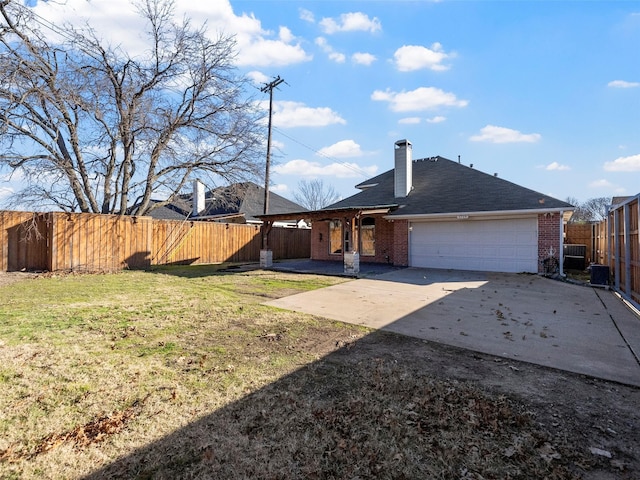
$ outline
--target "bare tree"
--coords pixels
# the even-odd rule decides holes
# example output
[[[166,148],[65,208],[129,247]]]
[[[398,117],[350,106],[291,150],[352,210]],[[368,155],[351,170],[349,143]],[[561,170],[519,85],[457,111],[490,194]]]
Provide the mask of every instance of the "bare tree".
[[[163,203],[150,202],[152,194],[161,194],[168,201],[175,197],[190,179],[197,176],[213,183],[260,179],[263,170],[262,149],[264,134],[256,104],[246,95],[248,82],[235,73],[235,40],[222,34],[212,40],[204,29],[194,29],[186,19],[180,24],[174,22],[172,0],[144,0],[136,6],[147,27],[147,53],[134,55],[104,44],[90,27],[80,30],[73,27],[53,28],[56,40],[30,9],[13,0],[0,0],[0,167],[24,178],[27,187],[15,198],[27,204],[52,205],[66,211],[144,215]]]
[[[298,190],[294,194],[294,200],[309,210],[317,210],[325,207],[335,202],[339,199],[339,195],[331,185],[326,186],[323,181],[318,179],[308,181],[303,180],[298,183]]]
[[[570,220],[573,223],[580,223],[596,221],[600,221],[606,218],[608,209],[611,204],[611,197],[605,197],[591,198],[584,202],[579,202],[576,198],[570,197],[566,199],[567,203],[574,205],[575,209]]]
[[[611,197],[599,197],[589,199],[584,203],[582,207],[586,212],[586,214],[590,221],[601,221],[607,217],[608,209],[611,205]]]
[[[574,223],[583,223],[588,221],[586,213],[581,203],[577,198],[573,197],[568,197],[564,200],[568,203],[574,206],[575,208],[569,221],[569,222]]]

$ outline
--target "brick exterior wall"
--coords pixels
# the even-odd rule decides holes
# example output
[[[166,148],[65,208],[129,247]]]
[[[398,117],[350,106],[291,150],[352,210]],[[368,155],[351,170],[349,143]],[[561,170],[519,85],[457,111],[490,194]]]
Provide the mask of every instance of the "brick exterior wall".
[[[408,221],[388,221],[381,215],[371,215],[375,220],[375,255],[360,255],[360,263],[388,263],[404,266],[408,265]],[[312,218],[311,249],[311,260],[342,260],[343,255],[329,255],[329,222],[326,216],[322,217]],[[349,220],[353,226],[355,219],[335,216],[335,218],[343,221],[343,227],[346,223],[345,220]]]
[[[397,266],[408,266],[409,252],[409,239],[408,220],[395,220],[392,224],[394,227],[394,253],[393,264]]]
[[[397,266],[409,266],[409,241],[408,220],[402,220],[388,221],[382,215],[375,216],[375,256],[360,255],[360,262],[390,263]],[[555,258],[559,260],[559,255],[561,246],[560,229],[561,216],[557,213],[538,214],[538,273],[544,273],[544,265],[542,261],[548,257],[551,249]],[[312,220],[311,247],[311,260],[331,260],[342,261],[343,255],[329,255],[329,222],[324,218],[319,217]],[[354,223],[353,219],[342,217],[341,221],[349,220]]]
[[[547,213],[538,215],[538,273],[544,273],[544,265],[542,261],[550,256],[550,252],[559,262],[561,245],[560,232],[560,225],[562,221],[562,216],[558,213]]]

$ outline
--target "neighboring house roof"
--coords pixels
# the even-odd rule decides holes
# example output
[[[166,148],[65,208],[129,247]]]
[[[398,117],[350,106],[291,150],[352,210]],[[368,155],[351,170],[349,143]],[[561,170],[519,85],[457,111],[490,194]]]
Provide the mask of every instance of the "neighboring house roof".
[[[374,208],[394,206],[388,216],[422,215],[451,213],[536,210],[574,210],[570,204],[461,164],[439,156],[425,159],[414,160],[412,164],[412,189],[406,197],[396,198],[394,194],[394,169],[390,170],[356,186],[363,191],[324,208],[321,210],[332,210],[350,208]]]
[[[197,215],[192,212],[193,194],[185,194],[165,206],[155,208],[148,215],[154,218],[161,219],[183,220],[188,217],[192,219],[209,219],[234,217],[244,217],[245,221],[261,221],[255,216],[263,214],[264,204],[264,188],[250,182],[245,182],[223,187],[218,187],[205,193],[205,209]],[[285,214],[305,211],[303,207],[275,193],[269,192],[269,213],[276,214]],[[156,199],[153,203],[160,203]]]
[[[612,197],[610,206],[613,206],[624,203],[631,199],[636,197],[630,196],[616,196]]]
[[[245,182],[226,187],[219,187],[208,192],[205,197],[205,203],[206,209],[198,216],[226,215],[237,213],[242,213],[247,221],[260,221],[256,216],[264,214],[264,198],[265,192],[264,188],[251,182]],[[304,211],[304,207],[285,198],[273,192],[269,192],[269,214],[285,214]]]

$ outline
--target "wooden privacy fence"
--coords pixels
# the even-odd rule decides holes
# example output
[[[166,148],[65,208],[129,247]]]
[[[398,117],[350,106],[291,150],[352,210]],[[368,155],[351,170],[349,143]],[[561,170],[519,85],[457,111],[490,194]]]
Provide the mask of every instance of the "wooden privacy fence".
[[[640,220],[639,195],[629,198],[625,201],[610,208],[607,218],[601,222],[593,224],[567,224],[565,243],[582,244],[587,246],[587,251],[591,262],[609,267],[610,280],[615,290],[640,309],[640,237],[639,230]]]
[[[0,211],[0,271],[35,270],[60,271],[115,271],[124,268],[144,268],[154,265],[258,261],[262,242],[260,227],[252,225],[186,221],[155,220],[150,217],[136,217],[54,212],[44,213]],[[276,228],[270,231],[270,242],[274,259],[310,258],[310,229]]]
[[[626,298],[640,308],[640,236],[639,232],[640,216],[640,210],[639,206],[640,194],[612,207],[606,220],[603,228],[606,239],[606,252],[604,264],[609,266],[614,288]]]
[[[565,225],[565,235],[564,244],[580,245],[586,245],[586,262],[590,262],[595,261],[594,228],[595,230],[596,225],[591,223],[580,224],[574,223],[569,223]]]

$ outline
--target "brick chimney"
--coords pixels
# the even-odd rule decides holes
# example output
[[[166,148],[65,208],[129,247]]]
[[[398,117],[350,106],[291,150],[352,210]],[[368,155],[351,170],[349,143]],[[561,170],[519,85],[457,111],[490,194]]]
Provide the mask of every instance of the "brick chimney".
[[[403,198],[408,195],[412,188],[412,145],[407,139],[395,141],[395,158],[394,181],[394,190],[395,198]]]

